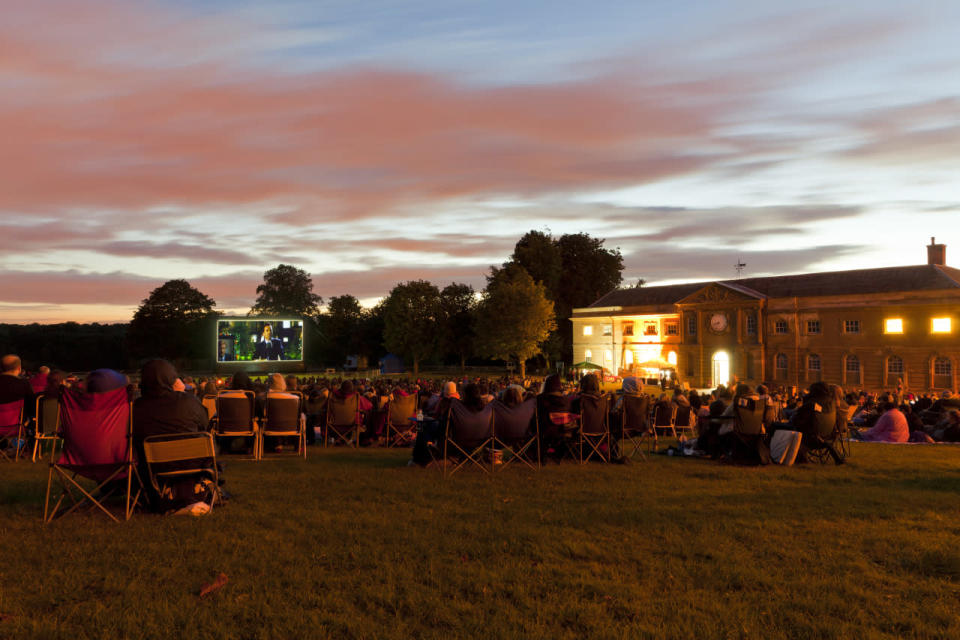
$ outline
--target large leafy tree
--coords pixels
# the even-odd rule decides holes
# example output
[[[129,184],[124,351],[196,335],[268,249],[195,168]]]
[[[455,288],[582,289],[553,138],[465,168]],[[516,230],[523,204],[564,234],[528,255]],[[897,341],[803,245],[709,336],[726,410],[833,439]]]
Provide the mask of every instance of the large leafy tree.
[[[465,369],[466,359],[473,354],[475,343],[474,312],[476,305],[475,292],[471,286],[463,283],[452,283],[441,290],[439,299],[440,347],[444,354],[456,356],[460,361],[461,370]]]
[[[128,351],[135,357],[161,356],[181,363],[186,360],[204,358],[208,353],[214,332],[213,323],[217,315],[214,310],[215,301],[192,286],[185,279],[170,280],[152,291],[136,311],[130,324],[127,336]]]
[[[558,242],[549,234],[541,231],[531,230],[521,237],[516,244],[510,261],[524,268],[535,281],[543,284],[551,300],[555,300],[561,279],[562,271],[562,260]]]
[[[561,340],[563,357],[567,360],[572,359],[572,324],[569,319],[573,308],[588,306],[602,296],[619,286],[622,281],[623,259],[619,249],[612,250],[604,248],[604,239],[594,238],[584,233],[562,235],[558,240],[563,278],[554,298],[556,306],[558,332]]]
[[[384,326],[384,343],[387,349],[398,354],[412,362],[415,376],[419,375],[419,367],[422,361],[434,355],[438,346],[438,335],[440,311],[440,290],[428,281],[418,280],[397,284],[382,302],[382,311]]]
[[[257,298],[248,315],[301,316],[316,318],[319,314],[319,305],[323,302],[322,297],[313,292],[313,284],[310,274],[303,270],[290,265],[282,264],[264,273],[264,282],[256,287]]]
[[[341,366],[349,355],[360,354],[365,351],[363,347],[365,312],[357,299],[353,295],[346,294],[329,298],[326,310],[320,317],[321,328],[324,338],[324,359],[328,362]]]
[[[478,306],[476,320],[478,346],[486,356],[507,360],[516,360],[519,364],[521,377],[526,375],[526,361],[540,353],[542,343],[547,340],[551,332],[555,328],[554,305],[548,298],[545,286],[535,281],[523,268],[503,270],[499,276],[489,283]]]

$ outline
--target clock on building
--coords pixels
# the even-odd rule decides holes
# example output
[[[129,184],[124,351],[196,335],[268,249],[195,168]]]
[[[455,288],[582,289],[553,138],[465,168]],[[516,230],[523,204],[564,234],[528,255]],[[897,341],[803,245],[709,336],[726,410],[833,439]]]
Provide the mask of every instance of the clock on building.
[[[714,313],[710,319],[710,327],[712,331],[719,333],[725,332],[728,323],[726,314],[722,313]]]

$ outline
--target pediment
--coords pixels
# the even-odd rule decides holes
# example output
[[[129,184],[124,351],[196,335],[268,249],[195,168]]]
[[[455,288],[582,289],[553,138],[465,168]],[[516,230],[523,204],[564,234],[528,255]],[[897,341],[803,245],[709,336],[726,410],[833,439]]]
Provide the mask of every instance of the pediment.
[[[707,285],[677,302],[677,304],[706,304],[733,303],[754,301],[764,299],[764,295],[754,290],[731,283],[715,282]]]

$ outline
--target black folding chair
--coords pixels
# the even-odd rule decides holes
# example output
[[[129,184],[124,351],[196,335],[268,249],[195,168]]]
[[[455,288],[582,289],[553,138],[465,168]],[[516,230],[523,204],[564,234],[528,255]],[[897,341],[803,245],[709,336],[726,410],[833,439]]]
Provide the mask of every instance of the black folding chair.
[[[581,464],[587,463],[591,457],[596,456],[606,463],[610,461],[609,400],[609,396],[605,394],[598,396],[583,394],[580,398],[580,427],[578,440],[579,460]],[[587,445],[587,453],[584,457],[584,445]]]
[[[541,458],[536,399],[531,398],[517,406],[509,407],[495,399],[491,404],[494,415],[494,448],[500,450],[503,457],[500,468],[504,469],[508,465],[517,460],[533,469],[539,469],[541,465]]]
[[[808,460],[825,464],[832,458],[836,464],[841,464],[849,454],[849,445],[847,441],[845,416],[840,418],[835,407],[827,406],[816,403],[813,407],[813,416],[812,433],[804,435],[802,445]],[[840,429],[841,420],[844,428]]]
[[[476,466],[486,473],[490,473],[495,462],[494,443],[494,416],[492,402],[477,412],[472,411],[457,399],[451,399],[447,417],[447,426],[443,449],[443,469],[446,475],[451,475],[467,465]]]
[[[642,449],[642,439],[652,435],[653,439],[651,445],[654,451],[657,447],[657,436],[655,430],[650,429],[649,422],[649,413],[650,397],[646,395],[623,395],[622,400],[621,420],[622,428],[620,444],[622,456],[633,458],[637,452],[645,459]],[[626,450],[628,442],[631,449],[629,455]]]

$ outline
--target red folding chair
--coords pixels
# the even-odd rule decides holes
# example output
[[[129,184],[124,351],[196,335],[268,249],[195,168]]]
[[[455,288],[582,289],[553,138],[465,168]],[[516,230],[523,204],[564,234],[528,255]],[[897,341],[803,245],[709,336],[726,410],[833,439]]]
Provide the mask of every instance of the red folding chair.
[[[20,452],[24,447],[23,438],[24,434],[23,415],[24,401],[22,399],[8,403],[0,404],[0,438],[8,441],[8,446],[0,450],[0,457],[5,460],[13,462],[18,461]],[[13,458],[11,459],[7,451],[11,439],[14,450]]]
[[[73,389],[64,390],[60,399],[60,433],[63,443],[60,458],[55,461],[55,451],[51,456],[43,519],[46,525],[58,515],[67,515],[86,503],[90,503],[91,509],[98,508],[114,521],[119,522],[104,503],[112,496],[124,492],[124,520],[129,519],[143,489],[133,459],[132,424],[132,407],[125,387],[101,393],[86,393]],[[51,489],[55,475],[63,488],[55,504],[50,507]],[[80,482],[80,477],[96,483],[92,489],[85,488]],[[73,505],[59,514],[60,508],[67,497]],[[136,494],[132,493],[136,481]]]

